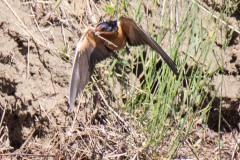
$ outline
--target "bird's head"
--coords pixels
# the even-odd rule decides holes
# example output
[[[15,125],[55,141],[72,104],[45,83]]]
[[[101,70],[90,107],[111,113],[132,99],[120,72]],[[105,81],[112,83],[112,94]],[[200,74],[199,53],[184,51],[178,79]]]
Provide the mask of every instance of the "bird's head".
[[[114,32],[114,33],[118,32],[118,30],[117,21],[108,21],[110,22],[105,22],[99,23],[96,27],[96,31],[101,32]]]

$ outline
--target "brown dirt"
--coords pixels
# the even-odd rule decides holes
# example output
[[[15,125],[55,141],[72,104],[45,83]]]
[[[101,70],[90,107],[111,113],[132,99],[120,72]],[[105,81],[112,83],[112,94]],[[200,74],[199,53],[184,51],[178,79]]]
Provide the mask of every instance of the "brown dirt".
[[[71,60],[78,38],[87,22],[93,22],[97,23],[100,17],[96,15],[99,12],[92,6],[94,11],[92,14],[89,9],[85,10],[83,4],[78,1],[74,3],[65,3],[54,12],[51,4],[40,4],[36,7],[34,3],[24,3],[18,0],[7,0],[13,11],[8,7],[6,2],[0,1],[0,110],[2,121],[0,133],[0,153],[13,153],[20,157],[27,159],[34,158],[23,154],[33,154],[40,159],[45,154],[48,158],[73,159],[77,157],[84,159],[99,159],[103,158],[114,159],[121,157],[122,159],[136,156],[141,159],[149,159],[162,157],[167,149],[161,148],[160,155],[153,155],[153,150],[150,149],[142,153],[137,151],[144,147],[145,137],[131,128],[136,128],[141,125],[136,119],[132,119],[130,115],[121,111],[122,116],[126,117],[124,122],[102,101],[100,95],[92,96],[94,93],[87,94],[85,100],[81,104],[80,111],[77,116],[68,113],[68,91],[71,68]],[[217,39],[216,46],[214,49],[216,53],[222,53],[218,58],[225,64],[224,70],[213,77],[213,83],[215,87],[223,83],[221,92],[218,92],[218,95],[214,102],[214,107],[210,113],[206,133],[198,133],[194,136],[189,138],[189,143],[199,140],[204,135],[206,139],[202,146],[202,152],[198,155],[203,159],[218,159],[220,154],[215,152],[218,146],[218,134],[217,130],[219,113],[218,110],[220,101],[223,101],[223,112],[224,122],[221,129],[221,136],[223,140],[223,151],[224,158],[229,158],[234,151],[236,159],[240,158],[239,149],[236,151],[237,146],[235,140],[239,140],[239,134],[236,130],[240,128],[240,117],[239,112],[240,108],[240,36],[234,32],[235,35],[230,44],[223,52],[222,48],[223,42],[221,35]],[[193,153],[189,145],[184,143],[177,153],[177,158],[195,158]],[[239,30],[239,16],[234,16],[228,22]],[[96,4],[101,14],[104,15],[103,8],[109,2],[97,2]],[[106,87],[101,87],[105,95],[109,94],[109,89]],[[200,129],[202,124],[196,124],[196,130]],[[212,7],[209,1],[206,3],[208,7]],[[77,128],[71,132],[72,125]],[[130,128],[128,124],[131,119],[132,124]],[[86,10],[90,13],[84,17]],[[121,102],[116,102],[119,104],[114,107],[121,106]],[[20,18],[21,22],[16,17],[13,12]],[[224,28],[224,32],[230,32]],[[117,155],[121,153],[127,153],[122,155]],[[112,103],[107,99],[107,103]],[[75,117],[76,124],[73,123]],[[8,159],[8,156],[2,157]],[[78,6],[77,10],[74,5]],[[96,87],[96,92],[99,92]]]

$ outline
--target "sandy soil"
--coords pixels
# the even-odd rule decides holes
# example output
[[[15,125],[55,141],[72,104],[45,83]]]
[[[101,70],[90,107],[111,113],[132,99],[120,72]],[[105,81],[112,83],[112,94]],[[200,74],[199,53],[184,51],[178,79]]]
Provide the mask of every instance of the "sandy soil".
[[[123,122],[119,120],[117,115],[107,107],[101,107],[107,105],[97,96],[91,97],[90,93],[84,102],[76,119],[75,127],[80,128],[72,133],[70,131],[75,115],[68,113],[68,91],[71,68],[71,61],[78,38],[81,34],[84,27],[79,27],[80,22],[81,26],[88,25],[81,22],[82,15],[84,15],[85,11],[82,3],[78,2],[69,4],[65,3],[61,8],[56,11],[52,11],[52,5],[39,5],[36,7],[34,3],[26,3],[16,0],[8,0],[7,3],[2,0],[0,3],[0,114],[2,118],[0,134],[0,153],[30,154],[41,155],[46,155],[50,158],[67,158],[71,155],[88,159],[100,159],[105,155],[112,155],[129,150],[128,155],[122,155],[122,158],[135,155],[135,152],[129,151],[135,147],[143,147],[144,136],[138,133],[131,132],[131,136],[129,136],[129,130]],[[240,109],[240,36],[235,32],[231,42],[223,52],[222,48],[223,42],[221,35],[217,39],[216,46],[214,49],[216,53],[223,53],[217,58],[224,63],[224,70],[213,76],[212,83],[215,87],[222,83],[223,88],[214,101],[214,108],[211,110],[208,125],[207,133],[198,133],[199,137],[205,134],[206,140],[203,146],[202,153],[200,154],[203,159],[209,159],[208,155],[215,155],[218,135],[217,131],[219,102],[223,100],[223,116],[226,122],[222,125],[221,134],[224,140],[224,144],[225,150],[223,154],[226,159],[235,151],[236,154],[240,152],[235,144],[235,140],[239,141],[240,117],[239,113]],[[177,158],[195,158],[187,144],[184,144],[185,148],[183,147],[178,151]],[[240,15],[235,15],[228,20],[230,24],[239,30]],[[143,153],[138,155],[140,159],[153,159],[152,150],[147,153]],[[84,17],[84,20],[94,21],[98,22],[99,18],[92,13]],[[97,4],[101,13],[107,2],[99,2]],[[207,7],[212,7],[212,1],[205,1]],[[189,141],[198,139],[198,137],[191,137]],[[162,156],[167,149],[162,148]],[[76,13],[74,4],[79,7]],[[135,127],[141,124],[136,121]],[[93,103],[100,108],[93,107]],[[239,154],[233,156],[240,158]],[[106,94],[109,90],[102,91]],[[66,11],[65,8],[72,8]],[[84,138],[88,140],[80,141]],[[8,4],[12,7],[10,10]],[[137,146],[131,146],[132,143]]]

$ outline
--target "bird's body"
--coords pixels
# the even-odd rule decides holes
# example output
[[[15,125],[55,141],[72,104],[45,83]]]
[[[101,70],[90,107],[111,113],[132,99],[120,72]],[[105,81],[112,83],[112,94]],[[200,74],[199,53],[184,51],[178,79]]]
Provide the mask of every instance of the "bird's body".
[[[127,43],[132,46],[144,45],[148,45],[154,50],[159,53],[173,71],[177,76],[178,72],[175,63],[171,59],[154,40],[139,27],[137,25],[132,19],[123,16],[117,21],[111,21],[99,23],[95,28],[87,28],[85,32],[80,40],[77,45],[75,55],[73,66],[71,79],[70,84],[70,96],[69,98],[70,110],[72,110],[77,96],[82,93],[84,89],[87,84],[96,64],[97,63],[113,55],[115,51],[118,51],[125,47]]]

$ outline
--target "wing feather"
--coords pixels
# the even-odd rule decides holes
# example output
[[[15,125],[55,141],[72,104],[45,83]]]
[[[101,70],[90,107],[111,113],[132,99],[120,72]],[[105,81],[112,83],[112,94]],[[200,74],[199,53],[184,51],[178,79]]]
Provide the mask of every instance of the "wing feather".
[[[127,41],[129,45],[133,46],[144,45],[148,45],[154,50],[161,55],[164,60],[176,75],[178,75],[178,71],[176,67],[176,65],[172,60],[165,52],[157,43],[155,40],[154,40],[144,31],[131,19],[123,16],[121,16],[120,19],[120,23],[123,31],[127,37]]]
[[[79,41],[76,49],[75,54],[73,65],[72,73],[70,83],[70,94],[69,99],[70,111],[74,107],[76,98],[82,93],[90,78],[95,67],[95,64],[103,60],[109,56],[110,56],[109,52],[100,40],[93,34],[95,33],[88,33],[84,39]]]

